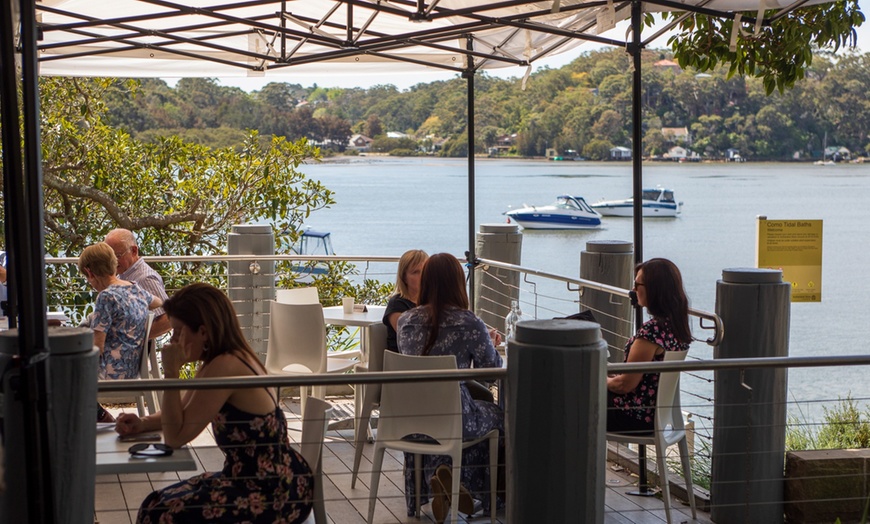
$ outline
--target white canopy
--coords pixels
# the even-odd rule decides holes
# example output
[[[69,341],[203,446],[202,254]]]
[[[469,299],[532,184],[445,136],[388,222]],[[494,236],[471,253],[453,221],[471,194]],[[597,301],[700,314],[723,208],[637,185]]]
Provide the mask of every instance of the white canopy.
[[[301,72],[353,75],[382,70],[388,62],[391,72],[418,71],[424,66],[456,72],[533,64],[536,60],[569,50],[589,40],[612,45],[624,45],[624,41],[599,36],[630,14],[630,2],[591,0],[439,0],[266,0],[218,4],[204,0],[43,0],[36,5],[43,36],[39,43],[41,74],[72,76],[177,77],[278,76]],[[725,12],[786,8],[788,0],[656,0],[643,2],[645,11],[700,8]],[[800,5],[820,3],[826,0],[811,0]],[[469,50],[474,65],[467,64]]]

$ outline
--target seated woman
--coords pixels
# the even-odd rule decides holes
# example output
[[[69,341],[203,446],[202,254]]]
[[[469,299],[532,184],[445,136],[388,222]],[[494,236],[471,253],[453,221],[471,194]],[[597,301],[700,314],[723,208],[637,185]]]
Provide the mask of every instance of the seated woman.
[[[122,280],[116,276],[117,260],[115,253],[108,244],[102,242],[86,247],[79,258],[79,268],[89,283],[98,293],[94,309],[87,324],[94,332],[94,344],[100,351],[99,379],[131,379],[138,377],[145,333],[145,326],[149,308],[160,307],[161,301],[134,283]],[[113,422],[112,415],[98,405],[98,422]]]
[[[692,339],[688,316],[688,302],[679,269],[668,259],[655,258],[637,265],[635,269],[634,291],[639,305],[646,308],[652,318],[643,324],[626,345],[624,362],[642,362],[663,361],[665,351],[687,351]],[[659,377],[659,373],[632,373],[609,376],[607,380],[608,397],[607,402],[607,432],[648,432],[654,430],[654,418]]]
[[[277,392],[264,388],[227,389],[188,390],[183,397],[178,390],[165,391],[160,412],[141,418],[134,414],[123,414],[118,419],[116,430],[120,435],[162,430],[165,443],[173,447],[183,446],[201,433],[210,421],[218,445],[225,456],[223,471],[214,473],[206,473],[153,492],[144,499],[138,514],[137,523],[180,522],[204,521],[230,523],[242,522],[261,523],[283,522],[292,523],[305,521],[312,507],[313,483],[310,469],[303,457],[290,447],[284,413],[278,403]],[[189,362],[202,362],[194,378],[240,377],[265,375],[266,371],[242,335],[233,306],[224,293],[207,283],[190,284],[176,293],[163,304],[173,330],[172,340],[162,350],[165,378],[178,378],[180,368]]]
[[[409,250],[404,253],[399,260],[394,294],[390,297],[384,313],[383,322],[387,328],[387,349],[398,353],[397,335],[398,319],[403,313],[416,307],[419,301],[420,285],[420,279],[423,266],[428,257],[427,252],[420,250]]]
[[[469,302],[465,287],[465,274],[459,262],[453,255],[442,253],[431,256],[425,263],[421,277],[420,306],[402,315],[399,320],[398,343],[400,353],[414,355],[455,355],[458,368],[500,367],[503,361],[496,351],[488,330],[482,320],[469,310]],[[467,439],[481,437],[493,429],[504,430],[504,414],[495,403],[474,399],[464,382],[460,382],[463,416],[463,437]],[[465,450],[462,459],[462,484],[473,493],[489,493],[489,456],[487,442],[482,442]],[[429,455],[423,458],[424,478],[430,478],[435,496],[432,508],[437,521],[441,523],[446,516],[448,504],[444,499],[442,475],[432,478],[438,465],[451,465],[450,457]],[[415,515],[414,459],[412,454],[405,454],[405,482],[408,516]],[[460,497],[459,510],[465,513],[473,513],[473,505],[466,495]],[[428,487],[423,484],[420,503],[424,503],[429,499]],[[481,496],[484,510],[489,510],[489,497]]]

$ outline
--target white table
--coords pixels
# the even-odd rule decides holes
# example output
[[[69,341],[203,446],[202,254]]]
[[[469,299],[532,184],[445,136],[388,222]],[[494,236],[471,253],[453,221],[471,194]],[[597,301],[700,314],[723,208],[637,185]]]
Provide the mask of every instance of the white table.
[[[112,426],[107,425],[102,427],[98,425],[96,440],[96,474],[113,474],[159,472],[180,471],[194,471],[198,468],[196,462],[188,446],[173,450],[172,455],[161,457],[135,458],[128,452],[129,448],[138,442],[121,442]]]
[[[367,311],[363,312],[344,313],[343,306],[323,307],[324,319],[325,324],[353,327],[359,327],[361,331],[360,336],[360,346],[361,358],[364,363],[368,361],[367,330],[370,326],[382,323],[386,306],[366,305]]]

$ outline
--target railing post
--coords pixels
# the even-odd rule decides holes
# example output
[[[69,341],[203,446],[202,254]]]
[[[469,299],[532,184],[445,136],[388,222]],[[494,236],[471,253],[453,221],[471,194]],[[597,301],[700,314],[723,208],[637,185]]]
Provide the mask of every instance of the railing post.
[[[742,523],[783,523],[784,458],[787,396],[787,369],[764,369],[723,370],[714,372],[714,426],[712,448],[711,519],[719,524]],[[787,357],[790,313],[790,285],[782,280],[782,271],[766,269],[723,269],[722,279],[717,282],[716,312],[725,327],[725,338],[714,350],[714,359],[732,358]]]
[[[268,341],[270,301],[275,298],[275,261],[229,261],[228,266],[228,295],[236,310],[242,331],[255,353],[264,361]],[[232,232],[228,234],[228,245],[227,250],[229,255],[274,255],[275,243],[271,226],[267,224],[241,224],[232,226]]]
[[[631,242],[615,240],[596,240],[587,242],[585,251],[580,252],[580,278],[613,286],[630,289],[633,284],[633,254]],[[633,333],[632,324],[634,310],[628,298],[614,296],[610,293],[592,289],[584,289],[580,296],[580,309],[591,309],[596,315],[596,321],[601,325],[602,335],[608,345],[608,362],[624,362],[624,346]]]
[[[602,523],[604,518],[606,394],[606,346],[597,324],[578,320],[554,319],[522,321],[518,323],[516,337],[508,340],[507,355],[508,364],[506,432],[507,436],[508,522],[515,524],[546,522]]]
[[[93,344],[93,331],[85,328],[49,328],[48,334],[52,388],[50,398],[45,401],[51,406],[49,419],[51,468],[54,481],[54,499],[60,524],[89,522],[93,517],[95,494],[95,457],[98,353]],[[28,438],[23,421],[24,406],[20,389],[19,333],[17,329],[0,332],[0,419],[4,431],[6,491],[0,493],[0,523],[28,522],[28,484],[25,480],[27,475],[40,473],[27,463],[25,454],[21,453]]]
[[[511,300],[519,298],[519,284],[520,276],[518,272],[504,269],[490,268],[486,271],[480,271],[474,280],[474,311],[487,325],[500,331],[504,331],[504,320],[510,309]],[[517,265],[521,265],[522,235],[516,224],[481,224],[476,237],[477,257]]]

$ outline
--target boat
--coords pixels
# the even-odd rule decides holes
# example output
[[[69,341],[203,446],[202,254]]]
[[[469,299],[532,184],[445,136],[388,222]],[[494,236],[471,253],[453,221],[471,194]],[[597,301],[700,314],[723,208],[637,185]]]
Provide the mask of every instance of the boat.
[[[524,204],[523,208],[509,211],[505,213],[508,217],[526,229],[593,229],[601,227],[601,215],[590,207],[582,197],[566,195],[560,195],[553,204],[545,206],[529,206]]]
[[[673,190],[659,187],[652,189],[642,189],[642,207],[643,217],[677,217],[681,211],[682,202],[675,201]],[[603,216],[616,216],[629,217],[633,216],[633,197],[621,200],[599,201],[590,206]]]

